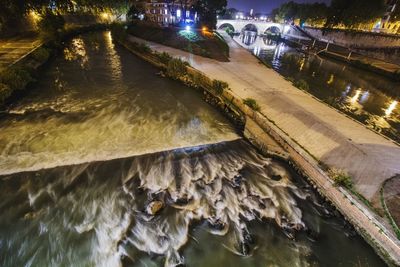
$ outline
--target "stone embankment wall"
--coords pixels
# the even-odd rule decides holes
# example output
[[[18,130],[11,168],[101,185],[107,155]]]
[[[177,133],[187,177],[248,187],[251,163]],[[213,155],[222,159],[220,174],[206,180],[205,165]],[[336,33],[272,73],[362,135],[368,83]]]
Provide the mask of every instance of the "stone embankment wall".
[[[329,29],[324,31],[317,28],[305,27],[305,31],[316,39],[331,42],[341,46],[352,48],[355,51],[366,56],[378,59],[396,64],[400,64],[400,36],[394,35],[374,33],[372,32],[366,32],[348,31],[336,29]]]
[[[394,35],[381,34],[370,32],[344,31],[346,30],[332,29],[323,30],[318,28],[304,27],[305,31],[315,38],[322,40],[330,41],[340,45],[348,47],[361,48],[400,48],[400,36]]]

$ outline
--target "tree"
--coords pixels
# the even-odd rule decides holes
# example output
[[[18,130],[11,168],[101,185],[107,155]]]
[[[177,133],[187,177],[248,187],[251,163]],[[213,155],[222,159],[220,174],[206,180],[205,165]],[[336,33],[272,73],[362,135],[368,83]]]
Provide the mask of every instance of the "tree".
[[[292,1],[283,4],[279,8],[272,10],[272,17],[274,21],[281,22],[289,21],[300,20],[300,25],[307,21],[312,24],[316,21],[322,20],[327,18],[329,8],[324,3],[304,4],[299,4]]]
[[[216,27],[217,19],[217,15],[222,15],[225,13],[227,4],[227,0],[198,0],[195,5],[195,9],[200,17],[200,21],[201,25],[208,27],[211,29],[215,29]]]
[[[392,13],[390,17],[390,21],[392,22],[400,20],[400,1],[397,1],[395,8]]]
[[[330,27],[335,26],[342,24],[347,27],[351,28],[355,28],[364,23],[368,23],[380,18],[384,15],[386,6],[384,0],[351,0],[353,1],[345,0],[332,0],[329,17],[328,17],[326,26]]]
[[[225,13],[222,17],[224,19],[235,19],[237,14],[239,11],[237,9],[233,8],[228,8],[230,9],[227,9]]]
[[[140,15],[144,14],[145,12],[145,5],[146,1],[144,0],[135,0],[137,1],[133,1],[130,5],[130,7],[127,13],[128,18],[133,19],[138,19]]]

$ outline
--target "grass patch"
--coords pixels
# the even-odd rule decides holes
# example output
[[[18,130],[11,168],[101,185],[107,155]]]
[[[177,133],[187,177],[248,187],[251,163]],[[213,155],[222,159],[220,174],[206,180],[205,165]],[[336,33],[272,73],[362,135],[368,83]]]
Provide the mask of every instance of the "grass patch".
[[[249,98],[247,98],[243,100],[243,103],[248,106],[253,110],[256,111],[260,111],[261,109],[261,108],[258,103],[257,103],[255,99]]]
[[[310,88],[308,83],[305,80],[301,79],[296,81],[292,84],[296,87],[300,89],[305,91],[309,91]]]
[[[346,188],[351,189],[353,188],[353,182],[351,177],[346,171],[334,168],[332,168],[328,170],[328,175],[333,179],[335,186],[342,186]]]
[[[193,29],[189,31],[171,27],[165,28],[161,27],[158,25],[148,22],[133,22],[128,28],[128,33],[143,39],[155,42],[189,52],[198,55],[226,62],[228,61],[229,52],[229,48],[223,40],[212,32],[204,32],[199,30]]]

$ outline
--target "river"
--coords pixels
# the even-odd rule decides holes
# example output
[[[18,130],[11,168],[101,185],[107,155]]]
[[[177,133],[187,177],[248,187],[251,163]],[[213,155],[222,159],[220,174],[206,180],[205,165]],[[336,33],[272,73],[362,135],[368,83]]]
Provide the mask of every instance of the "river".
[[[256,36],[253,32],[247,31],[234,39],[286,78],[291,80],[296,84],[301,84],[302,88],[317,98],[331,106],[343,112],[364,124],[368,127],[400,143],[400,82],[396,82],[382,76],[358,69],[336,61],[310,54],[306,54],[298,50],[283,43],[278,43],[265,37]]]
[[[158,70],[113,43],[110,32],[99,32],[76,37],[67,43],[62,54],[50,63],[42,78],[24,98],[11,105],[0,117],[0,266],[179,266],[341,266],[386,266],[376,254],[332,208],[318,197],[307,183],[286,163],[262,156],[238,134],[229,121],[201,99],[201,93],[158,75]]]

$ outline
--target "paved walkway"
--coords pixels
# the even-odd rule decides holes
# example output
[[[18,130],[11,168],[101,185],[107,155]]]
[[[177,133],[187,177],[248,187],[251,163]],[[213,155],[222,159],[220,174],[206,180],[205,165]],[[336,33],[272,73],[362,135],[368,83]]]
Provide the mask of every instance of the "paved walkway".
[[[16,37],[16,38],[0,40],[0,71],[5,68],[15,63],[27,54],[33,50],[41,44],[40,40],[36,37]]]
[[[400,173],[400,146],[368,129],[363,125],[347,117],[330,107],[298,89],[272,69],[268,69],[246,50],[241,47],[228,36],[224,35],[230,47],[230,62],[220,62],[154,43],[147,42],[152,49],[165,52],[188,61],[192,66],[206,74],[210,77],[228,82],[234,94],[243,99],[249,97],[256,99],[261,107],[261,112],[274,122],[294,140],[316,158],[329,166],[347,170],[354,180],[358,191],[371,200],[378,202],[379,190],[383,181]],[[142,41],[131,36],[132,41]]]

